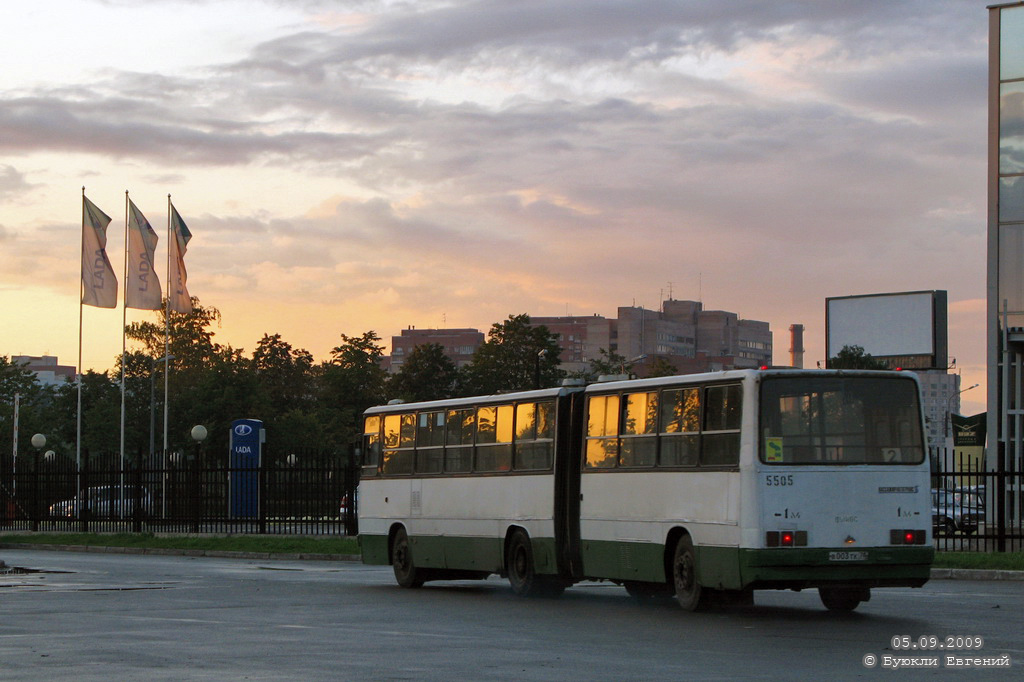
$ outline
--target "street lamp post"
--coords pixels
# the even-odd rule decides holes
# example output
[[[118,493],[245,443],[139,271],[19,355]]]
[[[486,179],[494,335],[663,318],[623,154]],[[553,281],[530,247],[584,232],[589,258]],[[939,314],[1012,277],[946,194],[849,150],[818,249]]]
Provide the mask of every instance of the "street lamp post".
[[[628,360],[624,360],[621,364],[620,373],[624,375],[626,374],[626,366],[629,365],[630,369],[629,375],[632,379],[632,366],[634,363],[641,362],[647,358],[647,354],[642,354],[640,355]]]
[[[950,435],[950,425],[952,416],[951,405],[952,400],[963,393],[981,385],[977,383],[968,387],[955,392],[948,397],[947,402],[947,413],[944,426],[944,439],[948,439]]]
[[[39,460],[42,448],[46,446],[46,437],[40,433],[36,433],[31,438],[31,444],[35,451],[33,461],[32,510],[31,528],[33,532],[38,531],[39,527],[39,506],[38,502],[39,498]]]
[[[201,425],[197,425],[192,427],[190,434],[196,445],[196,453],[195,458],[192,464],[192,483],[193,513],[192,532],[198,533],[200,528],[202,505],[200,480],[202,443],[206,439],[208,432],[205,426]]]

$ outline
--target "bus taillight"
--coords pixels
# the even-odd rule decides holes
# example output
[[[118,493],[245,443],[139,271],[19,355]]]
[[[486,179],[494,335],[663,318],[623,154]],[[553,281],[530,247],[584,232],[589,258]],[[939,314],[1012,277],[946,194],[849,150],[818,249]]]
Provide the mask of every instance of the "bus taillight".
[[[899,529],[892,529],[890,532],[890,544],[897,545],[921,545],[925,544],[926,536],[925,530]]]
[[[784,547],[807,546],[808,542],[807,531],[766,531],[766,547]]]

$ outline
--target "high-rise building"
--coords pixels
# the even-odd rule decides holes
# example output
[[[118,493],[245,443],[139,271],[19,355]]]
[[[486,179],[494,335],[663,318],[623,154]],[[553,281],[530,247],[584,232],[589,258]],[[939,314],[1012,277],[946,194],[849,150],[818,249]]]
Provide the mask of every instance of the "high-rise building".
[[[1018,2],[989,6],[989,93],[988,164],[987,371],[987,464],[994,469],[1003,467],[1009,470],[1024,456],[1024,407],[1019,378],[1024,370],[1024,270],[1020,267],[1024,254],[1024,158],[1024,112],[1020,105],[1024,72],[1024,5]]]

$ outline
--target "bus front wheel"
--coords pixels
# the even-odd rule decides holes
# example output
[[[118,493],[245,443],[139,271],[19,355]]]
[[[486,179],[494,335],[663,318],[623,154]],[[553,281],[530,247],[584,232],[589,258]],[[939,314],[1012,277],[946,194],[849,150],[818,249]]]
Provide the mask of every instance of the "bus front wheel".
[[[407,534],[404,528],[399,528],[392,541],[392,566],[397,583],[402,587],[409,588],[417,588],[423,586],[424,580],[415,566]]]
[[[693,544],[689,535],[684,535],[677,541],[672,565],[673,569],[673,582],[677,598],[681,607],[689,611],[698,611],[706,608],[709,600],[709,591],[703,590],[697,578],[697,562]]]

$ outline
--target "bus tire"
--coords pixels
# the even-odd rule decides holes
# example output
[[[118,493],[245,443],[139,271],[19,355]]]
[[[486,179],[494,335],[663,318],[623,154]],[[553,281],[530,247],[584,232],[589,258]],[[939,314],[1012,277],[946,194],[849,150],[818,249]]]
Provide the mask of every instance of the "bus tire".
[[[870,597],[870,593],[868,588],[853,587],[819,587],[819,595],[823,604],[828,610],[837,611],[853,611],[863,601],[867,601]]]
[[[405,528],[399,528],[395,534],[392,543],[392,566],[397,583],[403,588],[417,588],[423,585],[424,579],[415,566],[411,549]]]
[[[510,585],[514,595],[525,597],[552,597],[559,596],[564,590],[564,584],[552,577],[538,575],[535,570],[532,542],[523,530],[516,530],[510,538],[506,558],[506,569]]]
[[[672,563],[674,588],[680,606],[687,611],[699,611],[707,608],[709,601],[710,591],[702,589],[697,577],[697,562],[693,543],[689,535],[683,535],[677,542]]]

